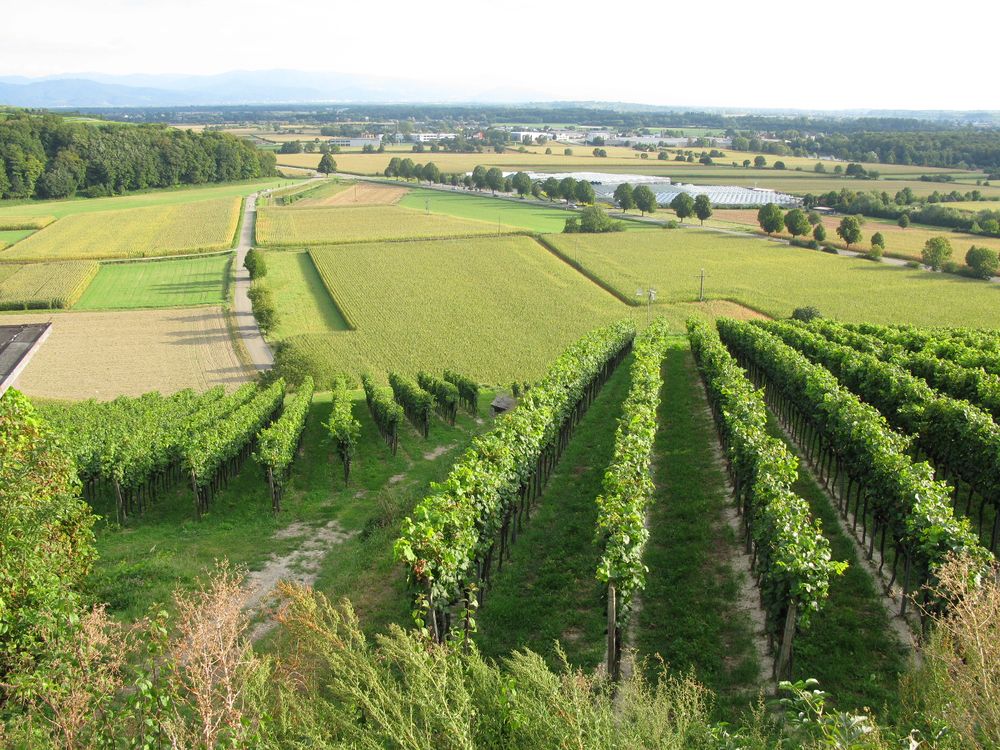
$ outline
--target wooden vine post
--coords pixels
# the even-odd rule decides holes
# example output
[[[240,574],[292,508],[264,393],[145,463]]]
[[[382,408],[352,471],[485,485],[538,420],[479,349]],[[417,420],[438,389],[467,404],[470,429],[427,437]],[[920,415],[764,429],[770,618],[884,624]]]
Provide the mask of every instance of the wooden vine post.
[[[617,621],[617,596],[615,583],[613,579],[608,583],[607,620],[607,672],[610,679],[614,681],[618,680],[620,676],[620,666]]]
[[[789,604],[785,620],[776,667],[775,679],[791,679],[792,645],[796,630],[797,602],[793,599]]]

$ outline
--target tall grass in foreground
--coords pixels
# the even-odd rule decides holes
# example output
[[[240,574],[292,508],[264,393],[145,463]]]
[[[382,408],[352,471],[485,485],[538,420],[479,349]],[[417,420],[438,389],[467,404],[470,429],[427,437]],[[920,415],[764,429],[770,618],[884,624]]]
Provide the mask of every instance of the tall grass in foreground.
[[[197,591],[176,595],[176,616],[155,613],[130,629],[110,619],[101,607],[79,617],[67,639],[54,643],[47,662],[31,673],[11,676],[2,686],[5,700],[0,703],[0,746],[15,748],[337,748],[490,749],[745,748],[831,748],[880,750],[900,747],[977,748],[996,747],[999,723],[994,692],[1000,668],[995,646],[1000,625],[1000,592],[994,574],[978,588],[970,587],[967,563],[953,561],[942,572],[939,591],[955,603],[951,615],[937,620],[923,667],[911,685],[912,721],[931,727],[932,733],[897,734],[878,727],[867,713],[854,716],[826,710],[826,696],[808,682],[786,687],[782,717],[758,707],[744,728],[710,723],[713,695],[690,676],[662,674],[652,683],[639,670],[614,690],[601,672],[590,674],[564,666],[552,671],[538,654],[519,650],[498,662],[483,659],[472,645],[433,645],[417,633],[394,627],[372,641],[364,636],[349,602],[334,603],[306,587],[280,583],[278,619],[284,629],[273,656],[255,654],[249,639],[248,590],[239,574],[223,566]]]

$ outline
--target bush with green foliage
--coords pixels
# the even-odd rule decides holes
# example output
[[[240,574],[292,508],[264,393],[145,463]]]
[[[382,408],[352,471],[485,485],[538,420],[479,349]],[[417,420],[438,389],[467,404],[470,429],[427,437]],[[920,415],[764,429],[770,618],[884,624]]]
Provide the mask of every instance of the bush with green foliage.
[[[973,272],[978,278],[987,279],[997,275],[1000,270],[1000,257],[995,249],[991,248],[972,246],[967,253],[965,259],[966,264],[971,268]]]
[[[253,313],[262,332],[266,334],[277,322],[277,314],[270,289],[258,282],[251,284],[248,294],[251,304]]]
[[[266,275],[267,269],[266,262],[261,251],[256,248],[251,248],[245,256],[244,266],[248,271],[251,280],[256,280]]]
[[[791,318],[798,321],[807,322],[821,318],[823,318],[819,310],[814,306],[803,306],[795,309],[792,313]]]
[[[51,643],[61,640],[80,604],[77,588],[89,571],[96,557],[92,527],[95,519],[89,507],[80,497],[80,485],[72,457],[61,448],[55,435],[25,396],[11,388],[0,399],[0,519],[0,639],[0,683],[6,683],[12,671],[30,672],[43,657]]]
[[[950,260],[953,250],[949,240],[941,235],[927,240],[921,253],[921,257],[924,264],[934,271],[941,270],[945,263]]]

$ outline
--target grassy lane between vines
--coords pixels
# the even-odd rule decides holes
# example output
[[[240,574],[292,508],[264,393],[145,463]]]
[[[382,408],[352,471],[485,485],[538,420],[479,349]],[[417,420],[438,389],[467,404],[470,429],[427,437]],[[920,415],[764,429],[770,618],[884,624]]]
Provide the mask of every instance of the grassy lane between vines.
[[[121,528],[101,520],[97,527],[98,561],[86,587],[93,601],[108,602],[110,612],[126,622],[143,616],[152,605],[169,605],[173,588],[189,589],[221,559],[246,567],[255,575],[283,573],[280,577],[315,577],[315,587],[333,599],[352,598],[367,632],[376,632],[391,622],[409,623],[409,598],[402,568],[392,562],[392,548],[400,521],[431,481],[442,480],[473,435],[489,428],[489,419],[477,420],[461,411],[455,428],[436,418],[426,441],[407,425],[401,427],[399,451],[394,458],[381,439],[359,392],[355,394],[354,413],[362,427],[348,487],[343,484],[342,466],[332,449],[324,424],[329,417],[330,393],[317,393],[311,406],[303,438],[282,503],[282,512],[276,516],[270,510],[270,494],[261,468],[251,458],[225,490],[217,494],[207,515],[195,521],[192,493],[185,485],[157,501],[142,517]],[[484,413],[494,394],[488,392],[481,395],[480,412]],[[109,508],[98,507],[96,511],[107,517]]]
[[[595,544],[597,510],[596,499],[601,490],[603,476],[612,456],[616,426],[630,383],[628,374],[632,357],[621,363],[586,413],[543,492],[502,571],[494,573],[493,586],[478,617],[477,644],[484,655],[500,659],[516,649],[527,648],[544,655],[553,666],[558,664],[553,643],[558,640],[571,664],[591,669],[603,661],[605,650],[605,604],[602,586],[595,577],[601,549]]]
[[[720,718],[732,719],[758,695],[760,667],[754,646],[753,625],[748,614],[739,608],[740,579],[729,561],[742,550],[723,514],[731,501],[727,490],[725,470],[712,450],[717,438],[712,419],[686,339],[679,337],[664,361],[664,381],[654,453],[654,481],[656,488],[649,519],[650,538],[644,556],[649,571],[640,609],[634,621],[634,642],[640,659],[658,654],[673,672],[690,672],[719,695],[716,711]],[[656,659],[646,660],[650,671],[659,668]]]
[[[836,510],[807,468],[800,464],[799,477],[792,490],[808,501],[813,515],[821,521],[824,535],[830,542],[833,559],[849,562],[846,573],[831,580],[829,598],[823,611],[814,617],[809,629],[798,633],[794,643],[793,666],[796,675],[819,679],[821,689],[830,693],[837,708],[850,711],[867,706],[879,713],[882,719],[891,720],[899,707],[899,679],[906,667],[906,652],[892,631],[874,582],[859,560],[854,546],[839,524]],[[769,415],[769,429],[772,435],[787,442],[791,451],[802,459],[794,443],[788,441],[773,417]]]

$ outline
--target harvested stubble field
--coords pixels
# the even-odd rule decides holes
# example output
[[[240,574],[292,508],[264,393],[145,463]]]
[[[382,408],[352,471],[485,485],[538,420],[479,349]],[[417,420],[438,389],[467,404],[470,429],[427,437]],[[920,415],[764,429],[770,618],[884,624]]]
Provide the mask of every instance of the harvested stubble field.
[[[775,317],[788,317],[796,306],[814,305],[826,316],[853,322],[904,323],[919,325],[951,325],[995,327],[1000,285],[943,274],[938,274],[788,246],[781,243],[693,228],[608,235],[550,235],[546,239],[571,261],[624,295],[633,296],[637,288],[656,287],[659,305],[697,300],[700,271],[706,271],[705,291],[708,298],[732,300]]]
[[[498,234],[497,224],[424,213],[396,206],[372,206],[368,207],[312,208],[263,208],[258,213],[256,227],[256,242],[264,246],[299,246],[347,243],[426,239]],[[505,227],[500,233],[508,233],[515,231]]]
[[[221,198],[179,205],[170,205],[67,216],[19,243],[0,256],[3,260],[57,260],[150,257],[222,250],[231,246],[239,222],[241,202],[239,198]]]
[[[304,334],[284,339],[314,361],[320,378],[342,371],[355,375],[366,369],[412,372],[422,369],[437,371],[447,365],[483,382],[496,383],[537,376],[563,347],[594,326],[628,313],[621,303],[527,237],[492,238],[334,246],[309,251],[330,294],[356,330]],[[288,295],[275,295],[280,320],[309,315],[311,308],[297,309],[287,305]]]
[[[102,264],[96,276],[74,308],[80,310],[121,309],[176,307],[212,304],[219,305],[225,301],[228,275],[234,257],[232,253],[154,261],[143,261]]]
[[[12,310],[62,308],[69,308],[79,299],[98,272],[99,264],[91,261],[71,261],[67,262],[22,264],[0,264],[0,310]]]
[[[896,222],[874,218],[862,217],[863,240],[850,247],[854,251],[868,251],[871,247],[871,236],[878,231],[886,239],[885,250],[887,254],[916,260],[920,260],[923,247],[928,239],[938,236],[947,237],[953,248],[952,260],[963,264],[966,253],[971,245],[990,247],[1000,252],[1000,238],[980,236],[950,230],[946,228],[912,224],[905,229],[900,228]],[[757,222],[757,212],[753,209],[718,209],[707,224],[727,228],[734,227],[762,233]],[[842,217],[823,216],[822,221],[827,233],[827,242],[842,248],[847,247],[835,232]],[[786,232],[776,235],[786,238],[791,237]]]
[[[122,394],[133,396],[156,390],[166,394],[189,387],[202,391],[219,384],[231,389],[248,380],[248,374],[235,353],[225,318],[220,307],[203,307],[186,310],[158,310],[123,312],[72,312],[48,314],[6,314],[0,317],[2,324],[52,322],[52,331],[48,339],[32,359],[18,381],[18,388],[30,396],[73,400],[91,398],[108,400]]]
[[[367,182],[341,183],[338,190],[326,195],[310,195],[295,204],[296,207],[349,207],[395,205],[409,192],[408,188],[401,186],[380,184]]]

